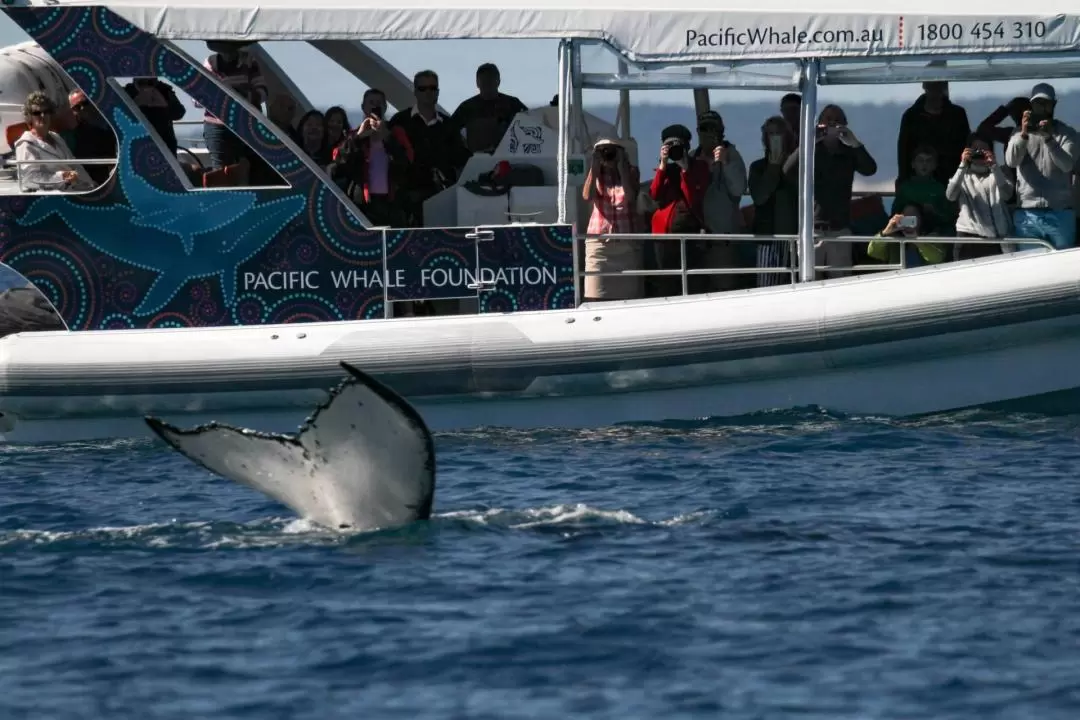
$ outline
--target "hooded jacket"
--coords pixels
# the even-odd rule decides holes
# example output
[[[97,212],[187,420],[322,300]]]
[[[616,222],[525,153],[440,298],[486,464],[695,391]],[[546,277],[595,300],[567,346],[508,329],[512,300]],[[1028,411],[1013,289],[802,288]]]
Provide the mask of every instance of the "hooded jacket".
[[[50,132],[51,144],[35,135],[31,130],[27,130],[15,141],[15,150],[20,186],[25,189],[72,190],[76,191],[93,189],[97,185],[90,177],[82,165],[73,162],[69,164],[61,163],[33,164],[26,161],[43,160],[75,160],[74,156],[61,136],[54,132]],[[70,186],[64,187],[62,173],[69,170],[77,171],[78,179]]]

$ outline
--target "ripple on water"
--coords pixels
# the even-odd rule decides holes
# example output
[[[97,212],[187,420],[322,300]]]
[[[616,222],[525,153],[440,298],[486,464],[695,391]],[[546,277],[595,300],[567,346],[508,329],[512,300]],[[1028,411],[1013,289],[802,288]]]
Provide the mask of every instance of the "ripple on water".
[[[1080,703],[1075,672],[1080,636],[1077,554],[1079,417],[963,412],[909,420],[846,416],[809,409],[716,421],[573,431],[508,432],[489,429],[439,435],[440,482],[433,521],[395,530],[350,534],[325,531],[250,491],[211,476],[151,441],[0,449],[0,688],[0,717],[323,718],[327,716],[677,718],[681,717],[936,718],[1076,718]]]

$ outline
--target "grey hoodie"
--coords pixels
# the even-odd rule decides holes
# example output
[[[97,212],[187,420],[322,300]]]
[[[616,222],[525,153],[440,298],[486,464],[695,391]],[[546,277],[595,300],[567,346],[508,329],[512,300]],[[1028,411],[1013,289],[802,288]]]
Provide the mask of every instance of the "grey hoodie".
[[[1022,137],[1019,129],[1014,130],[1005,152],[1005,161],[1008,166],[1017,170],[1016,188],[1017,206],[1023,209],[1038,209],[1067,210],[1072,208],[1071,176],[1077,159],[1076,130],[1059,120],[1054,120],[1051,132],[1047,135],[1029,131],[1027,140]]]
[[[50,162],[46,164],[26,163],[35,160],[76,160],[61,136],[54,132],[50,132],[52,145],[40,138],[28,129],[15,143],[15,157],[18,162],[17,169],[21,189],[66,190],[78,191],[93,189],[96,185],[81,165],[76,163],[67,164]],[[69,170],[77,171],[79,178],[70,186],[64,187],[62,173]]]

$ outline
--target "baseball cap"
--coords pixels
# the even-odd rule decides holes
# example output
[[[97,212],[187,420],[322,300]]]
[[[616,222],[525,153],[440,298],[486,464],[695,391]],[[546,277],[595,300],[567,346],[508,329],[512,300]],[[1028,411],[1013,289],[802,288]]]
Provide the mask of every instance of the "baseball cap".
[[[1030,99],[1033,101],[1037,99],[1044,99],[1052,101],[1056,101],[1056,93],[1054,87],[1048,83],[1039,83],[1033,87]]]

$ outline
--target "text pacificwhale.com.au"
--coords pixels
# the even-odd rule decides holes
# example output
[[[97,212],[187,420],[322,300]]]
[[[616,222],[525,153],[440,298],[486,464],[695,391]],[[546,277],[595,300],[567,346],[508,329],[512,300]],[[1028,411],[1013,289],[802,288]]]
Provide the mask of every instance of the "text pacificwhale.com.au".
[[[686,46],[691,47],[739,47],[762,46],[800,46],[810,44],[824,44],[828,45],[858,43],[883,43],[885,38],[885,30],[881,28],[867,28],[859,30],[840,29],[832,30],[828,29],[811,31],[801,30],[794,26],[781,29],[771,26],[739,29],[729,27],[710,32],[704,32],[692,29],[686,30]]]

